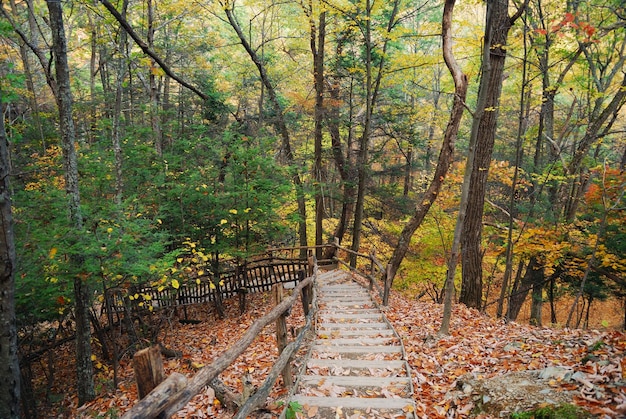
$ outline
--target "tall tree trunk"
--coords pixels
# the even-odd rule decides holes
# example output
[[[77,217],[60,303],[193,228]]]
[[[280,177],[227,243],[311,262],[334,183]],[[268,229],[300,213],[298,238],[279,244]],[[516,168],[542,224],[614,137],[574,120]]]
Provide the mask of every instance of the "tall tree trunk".
[[[156,62],[153,57],[150,62],[149,77],[150,116],[152,130],[152,134],[154,139],[155,150],[158,156],[162,156],[163,152],[163,138],[159,114],[160,106],[160,94],[157,82],[157,69]],[[154,5],[152,0],[147,0],[147,19],[148,23],[147,34],[147,39],[148,47],[152,50],[154,50],[154,36],[155,32],[154,25]]]
[[[485,32],[484,51],[481,69],[478,104],[473,122],[470,143],[475,143],[475,156],[470,168],[469,190],[466,213],[463,222],[461,237],[462,261],[462,283],[460,301],[468,306],[479,309],[482,305],[482,251],[481,247],[483,211],[487,178],[493,149],[503,78],[503,72],[506,55],[506,46],[509,30],[526,5],[525,3],[513,18],[508,16],[509,0],[488,0]]]
[[[0,417],[10,419],[20,419],[20,372],[17,352],[17,336],[15,310],[15,280],[16,254],[13,227],[10,187],[9,183],[10,175],[9,150],[4,121],[4,114],[2,104],[2,91],[0,88],[0,216],[1,220],[0,227]]]
[[[65,181],[65,185],[68,199],[69,221],[74,232],[74,241],[79,242],[83,233],[83,220],[80,205],[80,198],[78,180],[77,156],[74,145],[75,139],[75,131],[72,113],[72,98],[70,84],[70,76],[67,55],[67,45],[65,33],[62,7],[59,0],[47,0],[52,34],[54,59],[56,78],[58,88],[57,95],[57,103],[59,110],[59,123],[62,142]],[[79,406],[95,397],[93,374],[93,368],[91,358],[91,334],[88,309],[90,298],[86,276],[82,274],[83,255],[73,254],[71,260],[74,270],[74,288],[76,331],[76,357],[78,400]]]
[[[515,165],[514,172],[509,199],[509,217],[505,255],[505,269],[499,298],[496,311],[496,315],[499,319],[503,314],[504,304],[513,270],[513,248],[514,246],[513,235],[515,216],[515,204],[517,192],[517,185],[519,174],[519,169],[522,161],[523,149],[523,141],[527,126],[529,109],[527,98],[528,93],[527,86],[528,81],[527,74],[528,58],[527,39],[528,26],[524,24],[523,45],[524,49],[522,75],[520,94],[520,103],[518,125],[518,130],[516,138],[515,159]],[[528,9],[525,10],[527,15]]]
[[[322,151],[324,108],[324,68],[325,46],[326,24],[326,11],[321,11],[319,17],[319,22],[317,28],[313,19],[313,6],[309,2],[310,23],[311,27],[310,40],[310,45],[313,58],[313,72],[315,92],[314,137],[314,178],[316,183],[315,188],[315,245],[320,246],[323,244],[323,226],[324,210],[323,191],[322,189],[324,180],[322,174]],[[316,257],[321,260],[323,248],[316,247]]]
[[[452,36],[451,29],[453,12],[456,0],[447,0],[445,4],[442,22],[442,32],[443,54],[444,60],[453,78],[455,87],[454,99],[450,117],[445,131],[437,165],[428,189],[418,202],[411,218],[404,227],[386,269],[385,290],[382,304],[387,304],[390,290],[399,267],[407,252],[412,235],[421,224],[437,197],[449,169],[453,157],[455,143],[463,113],[468,84],[467,77],[463,73],[452,52]]]
[[[364,216],[364,206],[367,187],[367,180],[369,172],[368,156],[373,114],[379,92],[382,79],[386,53],[389,39],[384,40],[380,56],[375,79],[373,73],[373,62],[374,42],[372,38],[371,15],[375,1],[365,0],[366,10],[365,25],[363,29],[366,55],[365,60],[365,79],[366,101],[365,118],[359,144],[359,153],[357,157],[357,180],[356,201],[354,209],[353,236],[351,250],[358,252],[360,247],[362,224]],[[389,34],[397,23],[396,19],[400,2],[395,0],[387,22],[386,34]],[[350,254],[350,265],[356,268],[356,254]]]
[[[366,100],[365,118],[363,126],[363,131],[360,138],[356,169],[357,169],[357,180],[356,201],[354,210],[353,233],[351,249],[354,252],[358,252],[360,247],[362,224],[364,213],[364,205],[368,175],[368,161],[372,111],[373,103],[372,96],[373,92],[372,79],[372,51],[373,45],[371,37],[371,15],[372,5],[370,0],[366,0],[365,13],[366,13],[364,33],[364,46],[366,54],[365,61],[365,82]],[[350,267],[355,268],[357,259],[356,254],[350,254]]]
[[[112,131],[112,144],[114,155],[115,185],[115,201],[116,205],[121,206],[124,186],[123,179],[123,157],[121,143],[121,124],[123,92],[123,83],[125,76],[126,62],[125,53],[127,46],[127,33],[121,28],[119,34],[118,48],[117,69],[113,112]],[[121,13],[124,19],[126,19],[128,4],[128,0],[123,0]]]

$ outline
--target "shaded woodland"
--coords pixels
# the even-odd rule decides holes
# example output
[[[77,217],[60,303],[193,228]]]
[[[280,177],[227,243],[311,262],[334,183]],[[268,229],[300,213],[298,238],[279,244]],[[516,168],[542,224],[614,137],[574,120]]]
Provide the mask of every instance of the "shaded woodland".
[[[246,299],[229,278],[243,278],[242,269],[269,249],[291,247],[303,250],[290,256],[306,262],[308,245],[319,260],[330,260],[339,245],[352,250],[351,266],[368,269],[354,254],[368,254],[383,262],[376,277],[383,283],[385,305],[392,290],[446,307],[440,332],[449,334],[451,305],[458,302],[498,319],[520,320],[527,308],[531,326],[626,328],[626,109],[626,7],[622,0],[557,1],[547,0],[496,0],[461,2],[350,0],[238,1],[120,0],[12,0],[0,2],[0,148],[1,362],[0,417],[36,416],[35,402],[51,403],[50,394],[32,386],[32,366],[59,344],[74,341],[78,406],[98,396],[94,381],[104,364],[112,364],[155,342],[165,317],[153,310],[151,289],[178,295],[188,284],[206,287],[219,311],[222,296]],[[119,290],[118,302],[142,308],[145,321],[141,337],[106,349],[104,310],[110,290]],[[594,310],[607,302],[621,309],[616,315],[602,311],[592,324]],[[46,380],[54,381],[53,359]]]

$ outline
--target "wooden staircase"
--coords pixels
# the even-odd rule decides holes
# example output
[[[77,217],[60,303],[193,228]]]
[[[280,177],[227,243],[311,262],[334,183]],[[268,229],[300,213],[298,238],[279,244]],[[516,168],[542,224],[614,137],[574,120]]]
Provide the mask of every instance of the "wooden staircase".
[[[403,345],[395,331],[372,299],[367,290],[352,280],[351,274],[345,271],[335,270],[319,274],[317,283],[318,307],[315,331],[316,337],[310,349],[306,364],[296,383],[295,393],[289,401],[299,403],[302,409],[299,418],[415,418],[412,383]]]

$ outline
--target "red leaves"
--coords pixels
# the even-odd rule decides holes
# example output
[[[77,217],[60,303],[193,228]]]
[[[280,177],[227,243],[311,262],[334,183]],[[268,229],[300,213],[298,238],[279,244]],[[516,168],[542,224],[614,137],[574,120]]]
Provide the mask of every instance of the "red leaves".
[[[534,28],[534,33],[545,36],[551,34],[555,34],[561,37],[565,36],[566,29],[572,29],[578,38],[583,38],[581,42],[594,42],[592,38],[596,32],[596,28],[587,22],[578,20],[578,15],[568,12],[567,12],[561,20],[554,23],[550,26],[549,30],[544,28]]]

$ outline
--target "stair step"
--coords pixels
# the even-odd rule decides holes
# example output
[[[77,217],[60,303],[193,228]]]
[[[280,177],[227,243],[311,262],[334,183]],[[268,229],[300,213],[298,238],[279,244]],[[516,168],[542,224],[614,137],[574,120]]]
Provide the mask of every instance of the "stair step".
[[[393,336],[387,337],[364,337],[342,338],[344,337],[336,338],[325,338],[317,339],[315,342],[316,345],[327,346],[333,346],[350,345],[355,346],[390,345],[395,345],[399,344],[398,339]]]
[[[321,386],[327,383],[339,386],[362,388],[365,387],[378,387],[383,388],[388,387],[407,386],[411,383],[409,377],[388,377],[366,376],[330,376],[308,375],[302,375],[300,381],[301,384],[318,386]]]
[[[344,408],[365,409],[405,409],[408,411],[414,411],[414,404],[413,400],[404,398],[383,398],[335,397],[319,397],[295,395],[292,400],[299,402],[301,405],[306,406],[329,407],[334,408],[340,407]]]
[[[356,323],[347,323],[327,322],[323,322],[318,324],[318,329],[355,329],[353,330],[362,329],[388,329],[389,327],[387,323],[383,322]]]
[[[382,313],[378,312],[379,313],[358,313],[354,314],[348,313],[323,312],[319,314],[319,317],[325,319],[338,319],[342,320],[353,319],[382,319],[383,317]]]
[[[365,354],[392,353],[402,353],[402,346],[360,346],[352,345],[334,346],[320,345],[316,344],[311,347],[315,351],[326,353],[360,354],[367,353]]]
[[[312,368],[330,368],[339,367],[349,369],[385,369],[391,371],[403,369],[405,375],[407,367],[406,361],[402,360],[388,360],[384,361],[378,360],[364,360],[342,359],[310,359],[307,363],[307,367]]]

